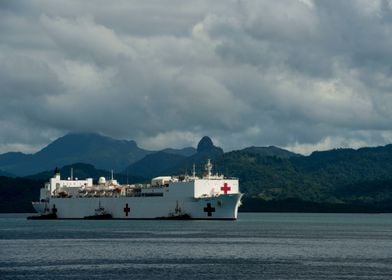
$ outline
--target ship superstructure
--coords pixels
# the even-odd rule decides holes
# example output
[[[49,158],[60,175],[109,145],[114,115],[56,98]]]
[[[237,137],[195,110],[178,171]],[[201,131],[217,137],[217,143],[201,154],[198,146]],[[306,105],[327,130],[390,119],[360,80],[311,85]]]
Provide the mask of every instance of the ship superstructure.
[[[183,218],[196,219],[237,219],[238,211],[242,195],[239,191],[239,183],[237,178],[227,178],[222,175],[212,174],[212,164],[208,159],[203,177],[198,177],[195,172],[190,176],[161,176],[152,179],[150,184],[133,184],[121,185],[113,177],[113,171],[111,179],[107,180],[103,177],[98,179],[98,184],[94,185],[92,178],[81,180],[72,176],[66,180],[61,179],[60,173],[57,169],[54,175],[40,192],[40,201],[33,203],[35,210],[43,216],[67,219],[99,218],[103,217],[119,219],[179,219]]]

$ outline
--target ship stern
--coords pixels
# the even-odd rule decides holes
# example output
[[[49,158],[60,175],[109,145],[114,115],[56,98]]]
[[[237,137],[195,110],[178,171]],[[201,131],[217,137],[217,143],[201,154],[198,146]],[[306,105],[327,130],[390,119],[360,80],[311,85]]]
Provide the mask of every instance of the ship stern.
[[[40,202],[32,202],[32,205],[35,210],[38,214],[45,214],[46,207],[46,203]]]

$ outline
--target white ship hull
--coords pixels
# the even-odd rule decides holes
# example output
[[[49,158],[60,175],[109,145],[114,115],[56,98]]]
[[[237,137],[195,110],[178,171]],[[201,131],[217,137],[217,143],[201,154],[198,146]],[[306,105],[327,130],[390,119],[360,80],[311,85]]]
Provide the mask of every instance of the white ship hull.
[[[179,206],[181,209],[181,213],[189,215],[189,219],[222,219],[233,220],[237,219],[238,211],[242,194],[228,194],[214,197],[204,198],[192,198],[180,200],[174,198],[156,197],[113,197],[101,198],[97,197],[87,198],[51,198],[49,203],[34,202],[33,205],[37,213],[44,214],[55,209],[58,218],[63,219],[82,219],[88,216],[93,216],[98,205],[103,207],[107,213],[111,214],[113,219],[143,219],[176,218],[176,213],[175,209]]]
[[[120,185],[112,178],[108,183],[102,176],[98,181],[98,185],[93,185],[92,177],[85,180],[75,180],[71,177],[67,180],[61,180],[60,174],[57,170],[54,177],[42,188],[39,202],[33,202],[33,208],[43,216],[37,218],[81,219],[85,218],[92,219],[108,218],[121,219],[161,219],[171,218],[206,219],[222,219],[235,220],[237,217],[242,195],[239,191],[239,184],[238,179],[225,177],[221,175],[211,175],[212,166],[209,160],[206,166],[206,175],[201,178],[194,176],[190,177],[184,176],[177,177],[167,176],[153,178],[150,184]]]

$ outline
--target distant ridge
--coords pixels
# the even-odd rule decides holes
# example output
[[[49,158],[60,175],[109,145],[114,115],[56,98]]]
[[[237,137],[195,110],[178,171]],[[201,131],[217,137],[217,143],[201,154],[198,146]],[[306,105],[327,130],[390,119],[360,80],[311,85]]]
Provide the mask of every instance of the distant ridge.
[[[172,175],[168,173],[173,167],[178,165],[182,163],[188,157],[184,156],[161,151],[149,155],[127,167],[123,173],[127,173],[135,176],[139,176],[147,178],[150,178],[161,175]]]
[[[15,177],[15,175],[11,173],[2,171],[1,169],[0,171],[0,176],[13,177]]]
[[[0,166],[17,164],[18,163],[22,161],[28,160],[31,156],[20,152],[9,152],[0,155]]]
[[[223,155],[223,151],[220,147],[215,147],[210,137],[204,136],[199,142],[196,150],[188,150],[193,152],[190,156],[186,156],[182,153],[168,153],[167,149],[159,152],[148,155],[144,158],[128,166],[124,172],[137,176],[143,176],[149,178],[161,175],[184,174],[188,170],[190,171],[193,164],[197,164],[200,172],[201,172],[200,166],[204,164],[207,159],[214,159],[219,156]]]
[[[261,155],[262,156],[273,156],[281,158],[301,157],[302,155],[294,153],[278,147],[273,146],[265,147],[257,147],[253,146],[240,150],[243,152]]]
[[[121,170],[129,164],[135,162],[151,152],[137,147],[136,142],[124,140],[116,140],[112,138],[92,133],[71,133],[57,139],[35,154],[29,155],[18,153],[9,153],[0,155],[0,169],[7,172],[20,176],[24,176],[51,169],[55,166],[62,166],[78,162],[82,162],[94,165],[98,168]]]
[[[194,148],[192,147],[186,147],[188,148],[178,149],[166,148],[166,149],[159,151],[164,153],[177,155],[188,157],[193,155],[198,151]]]

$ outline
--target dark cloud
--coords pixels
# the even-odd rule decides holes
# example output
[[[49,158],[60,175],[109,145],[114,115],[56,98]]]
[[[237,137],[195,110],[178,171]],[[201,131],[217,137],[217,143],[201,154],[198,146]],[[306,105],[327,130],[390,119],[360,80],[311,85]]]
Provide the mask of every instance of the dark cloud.
[[[392,138],[392,67],[392,1],[315,1],[309,0],[251,1],[119,1],[109,4],[105,1],[38,1],[2,1],[0,5],[0,99],[0,153],[12,150],[34,151],[62,134],[72,131],[93,131],[115,137],[134,139],[144,147],[152,148],[194,146],[203,135],[209,135],[227,150],[252,145],[277,145],[301,152],[338,147],[354,147],[389,143]]]

